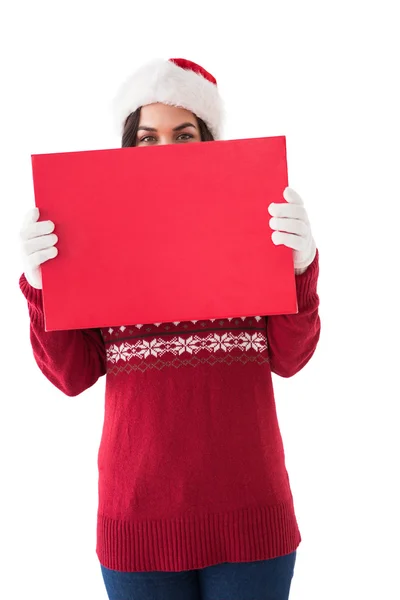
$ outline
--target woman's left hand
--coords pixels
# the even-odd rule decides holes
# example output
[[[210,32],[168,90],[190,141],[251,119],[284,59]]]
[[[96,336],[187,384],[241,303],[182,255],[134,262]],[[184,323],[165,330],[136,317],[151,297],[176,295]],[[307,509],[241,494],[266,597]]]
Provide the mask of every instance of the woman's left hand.
[[[312,234],[308,216],[301,198],[292,188],[288,187],[283,191],[283,196],[287,203],[271,203],[268,208],[269,212],[272,217],[269,223],[272,230],[273,228],[272,240],[275,245],[284,245],[294,250],[294,268],[297,275],[303,273],[313,261],[316,255],[316,245]]]

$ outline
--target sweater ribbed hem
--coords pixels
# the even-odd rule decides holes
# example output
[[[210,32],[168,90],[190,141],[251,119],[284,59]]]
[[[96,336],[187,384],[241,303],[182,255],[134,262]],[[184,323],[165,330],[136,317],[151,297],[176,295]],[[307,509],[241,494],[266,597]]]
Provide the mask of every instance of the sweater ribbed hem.
[[[45,323],[43,307],[43,297],[41,289],[37,289],[30,285],[25,276],[25,274],[22,274],[19,280],[20,288],[28,303],[29,315],[32,322],[41,326],[44,328],[45,327]]]
[[[227,562],[250,562],[270,559],[294,552],[302,541],[293,508],[293,502],[289,501],[278,506],[243,509],[226,513],[195,515],[173,519],[164,519],[135,522],[114,520],[98,513],[96,553],[101,564],[109,569],[127,572],[170,571],[182,571],[198,569]]]

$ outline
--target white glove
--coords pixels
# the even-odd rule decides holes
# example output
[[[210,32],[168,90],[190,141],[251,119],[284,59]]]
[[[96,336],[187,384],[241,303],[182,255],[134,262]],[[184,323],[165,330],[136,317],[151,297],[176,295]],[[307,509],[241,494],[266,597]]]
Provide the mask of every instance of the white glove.
[[[269,212],[272,216],[269,223],[272,230],[272,240],[275,245],[284,245],[294,250],[294,266],[296,274],[302,274],[313,261],[316,255],[316,245],[312,234],[308,217],[301,198],[298,193],[288,186],[283,193],[283,197],[289,203],[271,203],[268,208]]]
[[[58,241],[57,235],[53,234],[55,227],[54,223],[50,221],[46,221],[38,222],[40,214],[38,208],[34,208],[29,211],[25,217],[22,229],[20,232],[20,239],[24,268],[24,274],[29,284],[36,289],[42,289],[42,277],[40,265],[48,260],[56,257],[58,253],[58,249],[54,246]]]

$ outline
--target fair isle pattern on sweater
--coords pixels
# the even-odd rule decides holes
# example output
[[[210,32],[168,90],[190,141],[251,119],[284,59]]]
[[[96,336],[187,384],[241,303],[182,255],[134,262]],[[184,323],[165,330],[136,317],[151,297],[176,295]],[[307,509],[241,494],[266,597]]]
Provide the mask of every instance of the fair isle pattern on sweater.
[[[244,364],[250,362],[264,363],[268,361],[267,351],[266,322],[264,317],[243,317],[225,319],[167,323],[159,323],[151,325],[119,326],[101,329],[106,347],[108,373],[116,375],[122,372],[143,371],[150,369],[162,369],[166,367],[178,368],[182,366],[196,367],[200,364],[208,364],[212,366],[223,363],[230,364],[237,362]]]

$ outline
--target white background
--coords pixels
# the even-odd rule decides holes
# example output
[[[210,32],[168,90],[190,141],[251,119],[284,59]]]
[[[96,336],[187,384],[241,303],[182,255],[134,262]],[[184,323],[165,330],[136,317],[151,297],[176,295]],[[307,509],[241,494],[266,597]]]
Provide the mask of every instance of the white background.
[[[298,520],[302,535],[291,593],[291,600],[399,598],[399,445],[398,441],[399,367],[398,221],[399,217],[399,34],[394,1],[275,2],[107,2],[86,0],[63,2],[10,0],[1,4],[0,23],[1,88],[0,97],[1,303],[0,504],[0,596],[5,599],[107,599],[95,550],[97,495],[97,454],[104,412],[104,379],[79,397],[67,398],[47,381],[34,362],[29,339],[29,321],[26,302],[18,287],[21,269],[18,234],[25,211],[34,206],[30,154],[118,147],[108,106],[121,81],[145,61],[157,57],[185,57],[201,64],[217,77],[228,115],[225,138],[287,135],[289,183],[303,196],[320,253],[321,339],[316,353],[308,366],[291,380],[275,379],[275,392]]]

